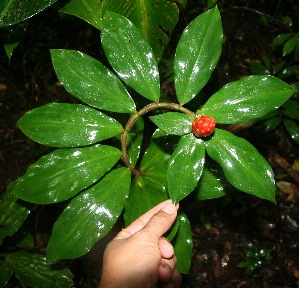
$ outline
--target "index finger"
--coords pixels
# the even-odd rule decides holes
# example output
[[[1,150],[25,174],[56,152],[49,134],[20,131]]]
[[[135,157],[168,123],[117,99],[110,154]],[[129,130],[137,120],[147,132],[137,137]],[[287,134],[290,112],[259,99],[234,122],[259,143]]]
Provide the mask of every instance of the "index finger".
[[[157,205],[138,218],[134,221],[127,227],[123,230],[122,230],[121,234],[123,232],[128,235],[126,236],[128,237],[134,234],[140,230],[146,225],[150,218],[163,208],[166,204],[172,203],[173,202],[169,199],[167,200],[162,202]]]

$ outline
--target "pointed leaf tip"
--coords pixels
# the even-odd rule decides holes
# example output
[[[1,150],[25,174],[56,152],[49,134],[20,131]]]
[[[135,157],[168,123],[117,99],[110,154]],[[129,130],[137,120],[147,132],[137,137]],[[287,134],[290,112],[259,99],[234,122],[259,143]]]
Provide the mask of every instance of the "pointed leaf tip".
[[[160,83],[158,67],[155,56],[152,49],[136,26],[129,20],[119,14],[107,11],[102,24],[101,37],[102,45],[108,60],[110,64],[124,82],[145,98],[155,102],[159,101],[160,93]]]
[[[222,46],[222,40],[223,34],[220,13],[217,7],[215,7],[200,15],[191,22],[189,24],[184,31],[179,41],[176,51],[174,63],[174,73],[176,93],[180,104],[183,105],[187,103],[196,96],[209,80],[217,64],[221,54]]]
[[[257,149],[244,139],[224,130],[216,128],[213,137],[209,140],[204,142],[205,144],[208,155],[221,166],[228,181],[235,187],[241,191],[275,203],[275,184],[274,175],[271,167],[269,164],[257,150]]]

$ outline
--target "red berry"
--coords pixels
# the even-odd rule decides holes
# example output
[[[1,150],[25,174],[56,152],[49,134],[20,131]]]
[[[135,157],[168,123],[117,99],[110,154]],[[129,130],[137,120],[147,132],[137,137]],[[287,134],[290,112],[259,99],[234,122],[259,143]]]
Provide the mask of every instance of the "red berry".
[[[215,128],[216,122],[212,117],[208,116],[200,116],[193,121],[192,126],[193,132],[196,137],[204,137],[208,136],[213,132]]]

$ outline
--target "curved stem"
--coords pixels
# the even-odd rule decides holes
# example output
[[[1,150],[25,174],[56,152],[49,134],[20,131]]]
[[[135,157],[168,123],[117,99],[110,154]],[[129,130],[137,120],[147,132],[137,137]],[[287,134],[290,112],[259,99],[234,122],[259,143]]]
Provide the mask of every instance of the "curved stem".
[[[145,175],[145,173],[133,167],[129,159],[127,151],[127,138],[128,134],[136,121],[139,117],[147,113],[152,110],[160,108],[167,108],[173,110],[179,111],[189,115],[195,118],[195,113],[186,108],[183,107],[176,103],[151,103],[140,110],[134,113],[129,119],[122,133],[121,142],[122,157],[125,164],[131,171],[131,173],[135,176],[141,175]]]

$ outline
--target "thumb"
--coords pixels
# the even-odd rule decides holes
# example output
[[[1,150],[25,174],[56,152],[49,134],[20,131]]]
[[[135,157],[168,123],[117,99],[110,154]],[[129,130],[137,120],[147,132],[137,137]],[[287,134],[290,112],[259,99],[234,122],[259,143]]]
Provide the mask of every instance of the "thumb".
[[[168,202],[167,204],[163,206],[160,210],[149,219],[147,223],[142,230],[153,235],[154,235],[157,240],[170,229],[175,220],[177,216],[177,212],[178,206]]]

